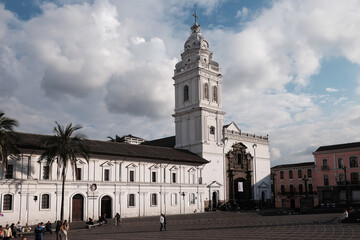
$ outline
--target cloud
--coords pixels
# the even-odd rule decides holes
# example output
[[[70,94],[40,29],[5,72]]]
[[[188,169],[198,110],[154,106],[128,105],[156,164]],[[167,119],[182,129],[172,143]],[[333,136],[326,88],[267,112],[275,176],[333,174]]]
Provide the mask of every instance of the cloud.
[[[239,18],[244,19],[249,15],[249,9],[245,7],[241,8],[243,9],[237,11],[235,18]]]
[[[339,90],[334,88],[328,87],[330,88],[326,88],[325,90],[330,93],[337,92],[339,92]]]

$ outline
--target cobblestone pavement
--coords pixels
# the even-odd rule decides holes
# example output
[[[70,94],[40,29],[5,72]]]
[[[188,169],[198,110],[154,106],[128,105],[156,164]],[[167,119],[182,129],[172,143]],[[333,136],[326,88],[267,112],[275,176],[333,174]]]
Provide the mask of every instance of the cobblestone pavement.
[[[261,216],[255,213],[215,212],[185,215],[176,215],[167,217],[167,231],[159,231],[159,221],[158,217],[152,217],[128,219],[124,219],[121,226],[115,226],[111,223],[102,226],[90,229],[79,229],[85,225],[73,223],[73,227],[69,233],[69,240],[77,240],[98,239],[102,240],[119,239],[360,239],[360,224],[338,224],[336,220],[339,214],[294,215],[278,216]],[[56,239],[54,235],[46,235],[44,239],[49,240]]]

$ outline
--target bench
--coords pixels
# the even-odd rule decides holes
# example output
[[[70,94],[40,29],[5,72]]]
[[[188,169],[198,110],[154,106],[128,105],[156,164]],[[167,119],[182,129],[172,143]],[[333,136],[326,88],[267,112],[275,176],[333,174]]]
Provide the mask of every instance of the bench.
[[[87,225],[88,230],[89,229],[93,227],[102,226],[100,225],[104,224],[104,222],[98,222],[100,223],[88,224]]]

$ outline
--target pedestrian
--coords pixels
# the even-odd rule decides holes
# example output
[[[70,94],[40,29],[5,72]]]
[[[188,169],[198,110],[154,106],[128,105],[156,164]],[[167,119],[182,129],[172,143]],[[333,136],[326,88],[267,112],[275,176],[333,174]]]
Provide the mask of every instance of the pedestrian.
[[[14,223],[13,222],[10,226],[10,228],[12,232],[13,237],[16,238],[17,236],[16,228]]]
[[[61,233],[62,235],[62,230],[61,232],[62,227],[62,223],[59,219],[56,223],[56,231],[55,229],[56,235],[56,240],[61,240],[62,238]]]
[[[62,226],[62,231],[65,237],[65,240],[68,240],[68,237],[69,225],[67,221],[68,220],[65,220]]]
[[[8,239],[13,238],[12,232],[11,229],[7,223],[5,229],[3,229],[3,232],[4,238],[2,239],[6,240],[10,240]]]
[[[43,239],[44,229],[44,228],[40,222],[36,228],[35,226],[34,232],[35,236],[35,240],[41,240]]]
[[[46,232],[50,232],[51,235],[52,233],[52,225],[50,221],[49,221],[45,224],[45,228]]]
[[[104,212],[102,219],[105,224],[107,224],[106,214]]]
[[[161,227],[160,225],[160,231],[162,231],[162,229],[163,229],[165,225],[164,224],[165,219],[162,213],[160,216],[160,223]]]
[[[3,239],[4,235],[3,232],[2,225],[0,225],[0,239]]]
[[[16,229],[18,232],[22,232],[23,230],[20,219],[16,225],[15,224]]]
[[[348,212],[345,208],[342,218],[341,216],[341,221],[343,221],[348,218]]]
[[[166,224],[167,224],[166,219],[166,217],[163,213],[164,223],[164,227],[165,231],[167,231]]]
[[[116,213],[115,218],[115,225],[120,225],[121,221],[121,217],[119,213]]]

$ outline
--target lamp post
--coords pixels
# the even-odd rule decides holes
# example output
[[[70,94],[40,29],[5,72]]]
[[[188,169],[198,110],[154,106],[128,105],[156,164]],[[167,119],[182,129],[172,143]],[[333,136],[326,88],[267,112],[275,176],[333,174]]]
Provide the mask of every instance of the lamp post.
[[[226,162],[225,152],[225,148],[228,142],[228,138],[226,136],[223,140],[223,177],[224,185],[223,183],[224,191],[224,203],[226,203],[226,165],[225,160]]]
[[[348,195],[349,195],[348,191],[349,193],[347,183],[346,171],[346,167],[345,165],[341,168],[344,170],[344,174],[345,182],[344,181],[345,187],[345,191],[346,203],[346,207],[350,206],[349,205],[349,201],[348,198],[349,200]]]
[[[257,181],[256,174],[257,176],[256,167],[257,164],[256,161],[257,163],[256,158],[256,151],[257,145],[255,142],[252,147],[253,147],[254,151],[254,199],[257,200],[257,194],[256,187]]]

